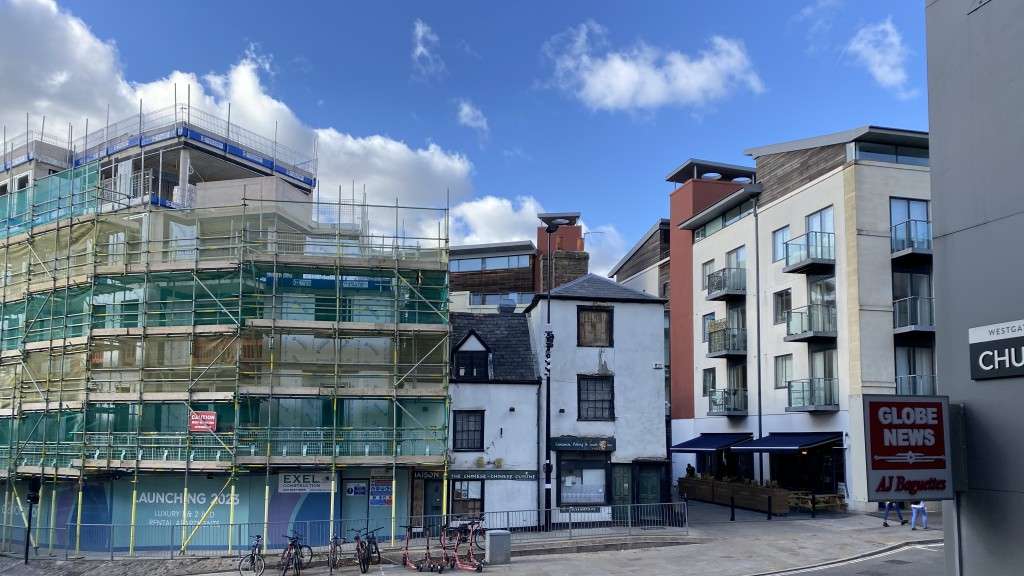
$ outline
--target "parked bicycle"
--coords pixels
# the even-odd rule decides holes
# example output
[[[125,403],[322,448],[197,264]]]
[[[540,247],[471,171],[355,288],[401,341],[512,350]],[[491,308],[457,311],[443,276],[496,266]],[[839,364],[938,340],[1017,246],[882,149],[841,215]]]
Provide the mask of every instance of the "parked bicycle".
[[[328,554],[328,564],[331,569],[338,569],[341,567],[343,552],[343,546],[347,541],[342,537],[334,536],[330,539]]]
[[[381,564],[381,555],[376,536],[376,532],[383,529],[383,527],[379,527],[372,530],[364,529],[350,529],[349,531],[354,533],[355,551],[355,558],[361,573],[367,573],[369,566],[371,562]]]
[[[302,535],[293,532],[293,534],[282,536],[289,542],[282,553],[279,565],[282,571],[282,576],[286,574],[291,568],[297,576],[301,570],[310,567],[313,556],[312,548],[301,543]]]
[[[262,535],[257,535],[252,537],[253,542],[248,554],[240,558],[238,566],[238,571],[241,576],[262,576],[265,569],[265,560],[262,553]]]

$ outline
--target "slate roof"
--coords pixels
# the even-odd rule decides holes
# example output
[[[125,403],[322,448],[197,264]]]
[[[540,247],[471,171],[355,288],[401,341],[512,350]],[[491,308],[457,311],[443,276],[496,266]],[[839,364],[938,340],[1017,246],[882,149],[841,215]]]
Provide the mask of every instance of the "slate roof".
[[[663,304],[666,300],[627,287],[607,278],[594,274],[587,274],[555,288],[551,292],[552,299],[561,300],[605,301],[622,302],[655,303]],[[542,300],[546,298],[546,294],[539,293],[535,295],[530,305],[526,308],[525,312],[530,312]]]
[[[536,361],[532,348],[527,316],[522,313],[503,312],[496,314],[481,314],[452,312],[450,316],[451,342],[453,351],[472,330],[491,352],[492,372],[491,382],[539,382]]]

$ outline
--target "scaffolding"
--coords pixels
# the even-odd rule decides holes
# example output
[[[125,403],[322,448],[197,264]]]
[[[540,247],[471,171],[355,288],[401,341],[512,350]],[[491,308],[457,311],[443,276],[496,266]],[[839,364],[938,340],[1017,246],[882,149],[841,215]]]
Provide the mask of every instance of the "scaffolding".
[[[22,479],[33,476],[45,479],[40,511],[51,518],[32,534],[33,543],[53,546],[56,501],[62,490],[76,490],[76,533],[66,536],[79,548],[85,479],[117,475],[132,481],[130,550],[135,548],[136,490],[141,473],[183,473],[180,547],[184,550],[213,507],[213,502],[189,525],[189,478],[197,473],[218,475],[234,511],[238,475],[264,474],[263,522],[267,523],[271,471],[299,466],[332,471],[331,514],[334,518],[337,471],[346,466],[388,466],[394,495],[399,465],[447,470],[448,360],[448,211],[340,200],[313,200],[277,176],[214,181],[187,194],[164,185],[164,155],[175,150],[141,151],[126,159],[99,158],[38,180],[31,187],[0,197],[0,475],[5,478],[2,542],[23,506]],[[161,126],[164,110],[147,127],[140,118],[135,138]],[[234,137],[248,135],[229,125],[224,130]],[[91,151],[87,135],[80,149]],[[177,106],[170,123],[178,126]]]

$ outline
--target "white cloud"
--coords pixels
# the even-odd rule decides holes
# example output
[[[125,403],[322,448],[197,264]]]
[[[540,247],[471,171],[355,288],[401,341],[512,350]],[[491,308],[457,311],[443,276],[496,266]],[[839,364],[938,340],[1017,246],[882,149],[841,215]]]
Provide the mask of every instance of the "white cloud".
[[[875,24],[866,25],[859,29],[847,45],[847,50],[854,58],[857,63],[865,68],[879,85],[892,92],[900,99],[908,99],[917,95],[917,90],[909,85],[906,63],[909,51],[903,41],[902,35],[893,23],[890,16],[883,21]]]
[[[440,40],[438,36],[429,25],[419,18],[413,23],[412,36],[413,45],[411,56],[416,78],[427,79],[444,74],[446,67],[444,61],[438,52],[440,47]]]
[[[792,17],[796,23],[806,26],[804,30],[807,42],[807,51],[813,53],[827,46],[836,14],[842,5],[842,0],[815,0],[805,5]]]
[[[552,84],[570,93],[593,110],[611,110],[652,109],[668,105],[699,107],[723,98],[736,91],[744,89],[754,93],[763,93],[764,86],[752,63],[744,45],[740,40],[712,35],[708,47],[694,56],[677,51],[665,51],[640,42],[629,48],[618,50],[607,50],[607,29],[593,21],[588,21],[554,36],[545,43],[542,51],[554,67]]]
[[[451,238],[454,245],[502,242],[525,240],[536,242],[536,230],[539,225],[537,214],[545,211],[540,203],[532,196],[520,196],[513,200],[489,195],[455,205],[451,211]],[[608,224],[591,227],[581,221],[584,231],[586,249],[590,255],[589,268],[592,273],[605,275],[626,250],[623,237],[614,226]]]
[[[457,120],[459,124],[473,129],[479,132],[481,136],[486,136],[489,131],[488,120],[481,110],[475,106],[469,100],[463,99],[458,102]]]
[[[354,179],[360,191],[365,184],[369,200],[392,203],[397,196],[406,205],[443,206],[447,190],[455,202],[470,195],[472,164],[463,154],[451,152],[433,143],[420,148],[380,135],[354,136],[330,126],[312,127],[304,123],[285,103],[271,96],[261,79],[272,71],[271,59],[252,45],[226,72],[201,75],[177,70],[162,78],[148,82],[132,82],[126,79],[114,43],[98,39],[85,23],[49,0],[15,0],[0,3],[0,21],[5,22],[5,33],[0,36],[0,78],[19,80],[6,82],[0,93],[0,122],[6,123],[9,136],[24,130],[25,112],[34,114],[32,130],[38,129],[38,116],[47,115],[47,133],[66,134],[68,122],[74,122],[76,138],[82,134],[84,119],[89,117],[91,131],[103,124],[109,104],[112,122],[137,113],[140,98],[145,112],[172,105],[176,84],[178,101],[183,103],[190,89],[192,105],[225,118],[230,101],[232,121],[266,137],[273,137],[276,123],[279,143],[312,155],[314,138],[319,138],[319,173],[323,197],[332,197],[340,183],[348,187]]]

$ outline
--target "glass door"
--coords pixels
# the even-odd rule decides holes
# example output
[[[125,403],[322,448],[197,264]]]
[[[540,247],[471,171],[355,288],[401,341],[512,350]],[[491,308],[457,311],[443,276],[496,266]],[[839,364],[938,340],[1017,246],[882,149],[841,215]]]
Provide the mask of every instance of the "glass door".
[[[811,379],[810,392],[810,405],[831,405],[838,404],[836,389],[836,379],[837,349],[832,349],[812,351],[810,358]]]

